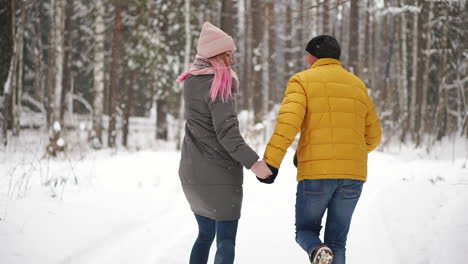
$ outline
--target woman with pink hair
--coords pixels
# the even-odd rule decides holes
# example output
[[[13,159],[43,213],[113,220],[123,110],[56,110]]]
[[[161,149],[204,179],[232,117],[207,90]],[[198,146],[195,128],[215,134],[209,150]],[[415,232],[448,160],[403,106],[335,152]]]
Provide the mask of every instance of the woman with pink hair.
[[[178,77],[177,81],[184,82],[185,117],[186,121],[184,138],[179,169],[179,174],[183,190],[198,223],[199,233],[191,252],[190,264],[207,263],[210,248],[216,235],[217,241],[216,264],[230,264],[234,262],[236,233],[241,211],[243,192],[243,167],[252,170],[260,179],[265,179],[272,174],[265,162],[246,144],[239,130],[239,124],[235,107],[234,96],[239,90],[239,82],[236,74],[231,68],[233,60],[233,53],[236,49],[233,39],[220,29],[207,22],[203,26],[198,43],[196,57],[189,70]]]

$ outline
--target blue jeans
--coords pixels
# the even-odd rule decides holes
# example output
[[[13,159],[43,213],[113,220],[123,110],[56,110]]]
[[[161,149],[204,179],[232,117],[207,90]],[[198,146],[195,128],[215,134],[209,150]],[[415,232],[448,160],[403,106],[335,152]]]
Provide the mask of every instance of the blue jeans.
[[[238,224],[238,220],[232,221],[218,221],[202,216],[195,214],[199,229],[199,233],[191,252],[190,260],[190,264],[206,264],[208,260],[209,252],[216,234],[217,242],[217,249],[214,262],[216,264],[231,264],[234,262],[235,252],[235,243]]]
[[[299,182],[297,186],[296,203],[296,241],[309,255],[322,244],[326,245],[333,251],[334,257],[333,264],[345,264],[345,260],[346,242],[352,216],[357,203],[360,197],[364,182],[359,180],[347,179],[319,179],[317,180],[303,180]],[[326,209],[328,210],[325,229],[324,244],[319,238],[322,220]]]

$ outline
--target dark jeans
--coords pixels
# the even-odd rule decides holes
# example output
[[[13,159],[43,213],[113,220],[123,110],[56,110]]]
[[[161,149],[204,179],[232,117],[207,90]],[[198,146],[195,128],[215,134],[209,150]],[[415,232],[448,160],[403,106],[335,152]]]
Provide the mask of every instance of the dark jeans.
[[[217,242],[217,249],[214,262],[216,264],[231,264],[234,262],[235,252],[235,243],[238,224],[238,220],[232,221],[218,221],[202,216],[195,214],[196,219],[199,227],[199,233],[191,252],[190,260],[190,264],[206,264],[208,260],[209,252],[216,234]]]
[[[303,180],[298,183],[296,198],[296,241],[309,255],[323,243],[319,238],[322,220],[326,209],[327,215],[325,230],[324,243],[334,252],[334,259],[333,264],[344,264],[345,260],[346,242],[352,216],[357,203],[360,197],[364,181],[348,179],[321,179],[317,180]]]

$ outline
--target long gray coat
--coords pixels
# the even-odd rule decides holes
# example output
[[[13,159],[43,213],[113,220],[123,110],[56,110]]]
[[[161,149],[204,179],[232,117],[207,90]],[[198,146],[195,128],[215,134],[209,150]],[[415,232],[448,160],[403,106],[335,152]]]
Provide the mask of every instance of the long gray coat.
[[[200,215],[219,221],[239,220],[243,194],[242,186],[243,182],[243,166],[249,168],[260,158],[245,142],[239,131],[239,126],[234,101],[223,102],[219,99],[213,103],[209,96],[209,92],[214,75],[201,75],[195,76],[191,75],[184,81],[185,119],[186,117],[185,135],[183,143],[179,170],[179,174],[183,190],[193,212]]]

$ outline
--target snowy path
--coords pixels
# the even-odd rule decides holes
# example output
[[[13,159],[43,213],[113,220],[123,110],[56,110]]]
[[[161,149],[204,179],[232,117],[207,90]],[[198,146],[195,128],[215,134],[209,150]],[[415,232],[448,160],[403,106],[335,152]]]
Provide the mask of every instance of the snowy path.
[[[114,156],[104,153],[74,164],[81,181],[79,187],[67,187],[63,200],[50,198],[46,189],[33,182],[27,198],[9,201],[7,219],[0,222],[0,263],[12,264],[47,263],[60,264],[73,263],[131,263],[168,264],[187,263],[191,245],[196,235],[196,223],[189,209],[179,185],[177,173],[178,153],[174,152],[149,152],[125,153]],[[468,253],[464,249],[468,241],[468,213],[465,209],[468,198],[468,170],[462,167],[463,157],[454,162],[447,160],[422,160],[410,155],[404,157],[390,154],[375,153],[370,156],[369,180],[365,185],[363,195],[357,207],[350,233],[348,251],[349,263],[374,263],[389,264],[412,263],[463,263],[468,257]],[[294,204],[296,183],[294,168],[289,162],[292,158],[289,153],[274,185],[262,185],[247,171],[245,177],[243,214],[239,227],[236,263],[307,263],[306,257],[294,241]],[[3,179],[10,167],[0,165]]]

